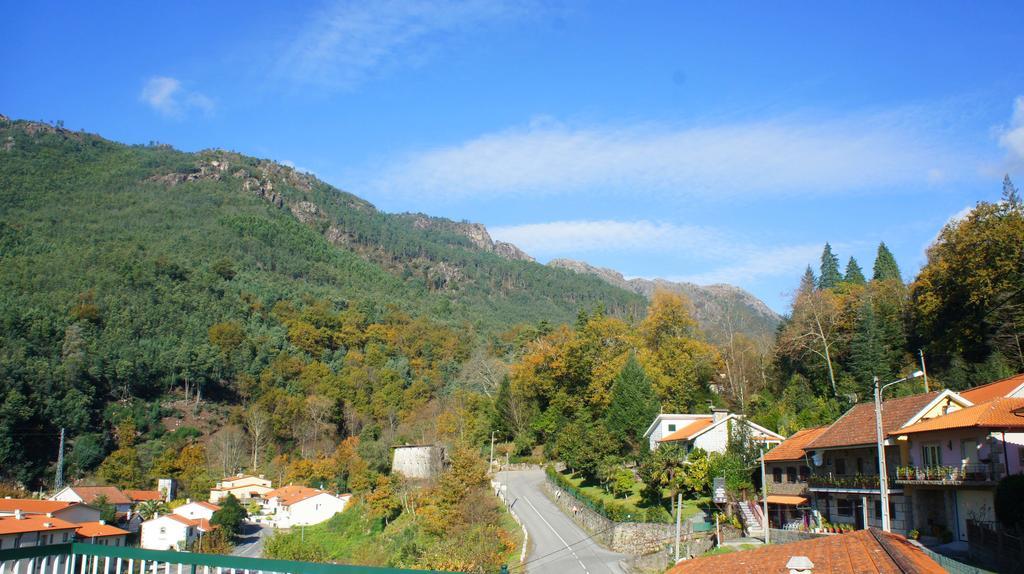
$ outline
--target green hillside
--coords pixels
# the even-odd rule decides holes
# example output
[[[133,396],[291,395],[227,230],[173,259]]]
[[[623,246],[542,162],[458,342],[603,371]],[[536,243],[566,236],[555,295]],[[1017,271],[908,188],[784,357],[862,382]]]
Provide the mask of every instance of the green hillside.
[[[412,361],[413,368],[394,367],[407,391],[419,377],[434,395],[449,382],[472,342],[518,323],[561,322],[572,319],[580,309],[602,306],[613,315],[636,317],[647,305],[640,296],[610,286],[598,279],[506,257],[458,232],[460,224],[428,217],[384,214],[363,200],[279,164],[223,151],[184,153],[165,146],[125,146],[97,136],[0,116],[0,477],[32,481],[46,475],[56,452],[56,428],[66,426],[73,437],[92,433],[96,451],[109,451],[117,409],[139,409],[136,401],[150,401],[180,386],[231,403],[260,399],[266,390],[252,391],[244,382],[258,380],[281,354],[306,352],[306,360],[323,361],[338,378],[352,345],[335,338],[318,347],[302,348],[302,329],[340,329],[341,313],[358,308],[360,329],[372,324],[409,325],[421,320],[459,340],[460,350],[424,352],[420,363],[395,340],[383,342],[394,361]],[[144,439],[160,435],[160,424],[145,425],[138,414],[133,419]],[[226,344],[210,328],[219,325],[243,342]],[[366,417],[387,417],[387,412],[370,413],[371,399],[364,396]],[[357,402],[356,393],[336,401]]]

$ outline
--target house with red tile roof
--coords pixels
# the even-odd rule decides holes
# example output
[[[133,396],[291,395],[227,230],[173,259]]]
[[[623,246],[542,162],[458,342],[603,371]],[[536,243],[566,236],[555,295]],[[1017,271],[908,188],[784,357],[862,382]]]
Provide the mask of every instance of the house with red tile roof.
[[[669,443],[683,445],[688,451],[698,447],[708,452],[724,452],[728,444],[730,434],[737,424],[746,425],[750,430],[752,439],[773,446],[781,442],[784,437],[750,421],[741,415],[728,413],[726,409],[712,409],[712,414],[659,414],[647,429],[644,436],[648,439],[651,450],[655,450],[660,445]]]
[[[210,524],[209,520],[188,518],[178,514],[173,513],[159,516],[144,522],[141,526],[140,547],[153,550],[187,550],[191,544],[204,534],[216,528],[216,526]]]
[[[114,506],[118,513],[128,514],[132,510],[133,502],[120,488],[112,486],[67,486],[48,498],[51,500],[82,503],[89,505],[96,505],[96,501],[101,497],[105,498],[106,502]]]
[[[995,381],[987,384],[977,386],[960,392],[961,396],[975,404],[986,402],[996,398],[1006,397],[1015,398],[1024,397],[1024,372],[1014,376]]]
[[[249,475],[241,473],[235,476],[227,477],[216,483],[215,487],[210,490],[209,502],[216,504],[224,499],[230,492],[243,504],[251,500],[262,500],[267,493],[273,490],[272,482],[262,476]]]
[[[822,434],[828,429],[828,425],[798,431],[765,454],[764,458],[769,521],[774,528],[782,528],[795,525],[810,526],[811,518],[808,513],[810,498],[808,483],[811,471],[810,467],[811,463],[806,446]]]
[[[967,521],[971,519],[983,522],[994,521],[994,492],[998,481],[1007,475],[1021,473],[1024,456],[1024,398],[999,397],[989,401],[900,428],[889,434],[901,444],[906,455],[896,472],[894,485],[907,490],[912,503],[913,527],[922,533],[939,535],[943,531],[950,532],[956,540],[968,541]],[[974,394],[976,398],[986,395]]]
[[[849,533],[781,544],[772,544],[755,549],[682,561],[668,570],[666,574],[784,574],[794,571],[804,571],[816,574],[943,574],[947,571],[913,543],[902,536],[872,528]]]
[[[126,546],[129,532],[100,520],[101,521],[87,522],[79,523],[76,531],[77,541],[91,543],[106,546]]]
[[[327,520],[338,513],[343,512],[351,498],[350,494],[336,495],[322,490],[296,485],[288,485],[267,493],[265,510],[271,515],[271,520],[278,528],[289,528],[293,526],[318,524]]]
[[[68,521],[43,514],[23,514],[19,511],[12,515],[0,516],[0,550],[44,545],[68,543],[73,541],[77,525]]]
[[[191,519],[201,519],[210,520],[215,512],[220,510],[220,506],[203,501],[190,501],[185,504],[173,509],[172,513]]]
[[[875,408],[873,403],[862,403],[853,406],[836,421],[803,447],[809,454],[811,474],[808,480],[808,491],[812,496],[811,504],[820,516],[832,523],[848,524],[860,529],[869,526],[881,527],[881,500],[876,441]],[[946,390],[883,400],[881,411],[882,430],[889,482],[890,517],[893,532],[907,533],[914,525],[912,502],[903,486],[894,482],[896,470],[907,460],[906,446],[892,437],[894,432],[924,420],[941,416],[972,405],[969,401],[950,391]]]
[[[135,504],[146,501],[161,501],[165,500],[165,496],[158,490],[139,490],[127,489],[123,491],[128,498]]]
[[[9,516],[19,512],[23,514],[49,514],[54,517],[74,523],[96,521],[100,520],[100,509],[82,503],[36,499],[26,499],[4,498],[0,500],[0,516]]]

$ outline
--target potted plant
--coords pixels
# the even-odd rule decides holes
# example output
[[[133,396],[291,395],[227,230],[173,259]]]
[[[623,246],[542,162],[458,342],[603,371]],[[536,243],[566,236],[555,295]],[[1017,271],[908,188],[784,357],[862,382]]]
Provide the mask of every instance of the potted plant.
[[[908,538],[914,540],[918,540],[920,536],[920,534],[918,530],[917,529],[913,529],[908,532]]]

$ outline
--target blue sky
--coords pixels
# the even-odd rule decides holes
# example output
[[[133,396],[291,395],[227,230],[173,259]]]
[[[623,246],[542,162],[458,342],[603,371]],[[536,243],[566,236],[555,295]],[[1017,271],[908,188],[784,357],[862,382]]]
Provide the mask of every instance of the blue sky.
[[[1024,4],[1010,2],[786,3],[410,1],[270,3],[6,3],[5,48],[0,54],[0,113],[16,118],[54,120],[132,144],[158,140],[188,151],[217,146],[291,163],[391,211],[415,211],[485,223],[496,238],[513,241],[543,262],[557,256],[581,259],[635,276],[738,284],[783,312],[805,265],[816,264],[823,242],[830,241],[844,262],[852,254],[868,269],[878,241],[889,243],[908,278],[924,263],[924,251],[944,223],[977,201],[998,199],[1004,172],[1024,184],[1024,63],[1021,56]]]

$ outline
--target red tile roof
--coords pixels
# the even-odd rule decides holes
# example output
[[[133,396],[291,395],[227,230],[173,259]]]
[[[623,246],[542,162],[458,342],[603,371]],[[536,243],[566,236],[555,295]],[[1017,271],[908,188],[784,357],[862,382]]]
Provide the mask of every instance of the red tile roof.
[[[281,506],[288,506],[320,494],[331,494],[325,491],[297,485],[289,485],[284,487],[279,488],[267,493],[264,497],[268,500],[275,497],[279,498]]]
[[[169,514],[164,516],[187,526],[197,527],[202,530],[207,532],[218,527],[212,524],[206,519],[192,519],[176,514]]]
[[[686,440],[700,431],[714,424],[713,418],[707,418],[705,419],[699,419],[678,430],[673,432],[658,440],[658,442],[669,442]]]
[[[133,502],[150,501],[161,501],[165,498],[158,490],[125,490],[124,492]]]
[[[72,502],[31,499],[18,499],[4,498],[0,500],[0,512],[9,513],[19,510],[24,513],[43,514],[57,512],[77,504]]]
[[[19,519],[12,516],[6,516],[0,517],[0,535],[7,534],[13,534],[33,532],[71,530],[77,528],[76,524],[56,518],[48,517],[44,515],[34,514],[25,516]]]
[[[87,538],[128,535],[129,532],[111,525],[98,522],[85,522],[79,524],[76,533],[79,537]]]
[[[923,432],[964,428],[979,428],[1024,431],[1024,415],[1016,414],[1024,409],[1024,398],[998,398],[988,402],[955,411],[948,414],[923,421],[891,433],[893,435],[915,434]]]
[[[830,448],[874,444],[876,440],[875,412],[873,403],[860,403],[850,409],[824,432],[805,446],[807,449]],[[882,411],[883,437],[898,429],[908,422],[910,418],[919,412],[941,393],[937,391],[887,400],[883,402]]]
[[[215,512],[221,509],[221,507],[215,504],[210,503],[205,501],[193,501],[181,506],[187,506],[191,504],[197,505],[207,509]]]
[[[789,571],[785,564],[794,556],[805,556],[814,563],[813,574],[944,574],[945,570],[918,548],[901,536],[873,529],[788,543],[764,546],[756,549],[688,560],[680,563],[668,570],[667,574],[752,574],[757,573],[784,574]]]
[[[105,496],[109,504],[132,504],[132,500],[119,489],[113,486],[74,486],[69,488],[87,504],[91,504],[95,502],[96,498],[100,496]]]
[[[805,456],[805,446],[820,436],[828,429],[827,425],[824,426],[800,430],[771,450],[764,457],[765,462],[780,461],[788,461],[803,460]]]
[[[1024,384],[1024,372],[1017,375],[968,389],[959,393],[963,397],[975,404],[986,402],[996,398],[1005,397]]]

